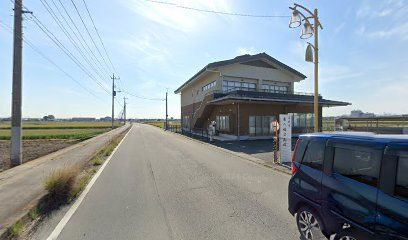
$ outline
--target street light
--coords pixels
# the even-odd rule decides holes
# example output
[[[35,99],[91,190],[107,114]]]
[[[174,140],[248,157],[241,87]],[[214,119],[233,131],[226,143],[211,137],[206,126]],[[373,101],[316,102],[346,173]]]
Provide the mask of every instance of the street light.
[[[301,24],[301,20],[299,12],[296,10],[295,9],[292,13],[292,14],[289,26],[291,28],[295,28],[300,26]]]
[[[305,22],[303,26],[300,38],[302,39],[306,39],[312,37],[313,35],[313,30],[312,26],[309,22]]]
[[[303,21],[303,26],[300,38],[305,39],[312,37],[314,34],[314,44],[308,43],[305,56],[305,60],[309,62],[314,62],[314,131],[319,133],[319,112],[318,97],[319,99],[318,90],[318,49],[318,28],[323,29],[323,28],[318,18],[318,10],[316,9],[312,12],[306,8],[300,5],[295,3],[293,7],[288,7],[292,10],[292,14],[289,25],[289,28],[295,28],[301,26]],[[299,10],[303,10],[308,16],[307,16]],[[313,20],[312,24],[309,20]]]

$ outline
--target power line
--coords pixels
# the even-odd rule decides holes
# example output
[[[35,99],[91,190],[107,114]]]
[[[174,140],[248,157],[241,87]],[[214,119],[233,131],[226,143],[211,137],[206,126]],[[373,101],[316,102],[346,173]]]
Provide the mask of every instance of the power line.
[[[78,33],[78,34],[73,30],[72,29],[68,23],[67,24],[71,29],[71,30],[77,38],[81,45],[85,50],[89,54],[93,57],[93,59],[97,61],[108,76],[110,75],[110,74],[103,65],[99,59],[92,50],[90,46],[88,44],[78,27],[73,19],[64,5],[61,1],[62,0],[58,0],[58,1],[65,13],[68,17],[70,21]],[[78,37],[79,34],[80,40]],[[53,0],[52,0],[53,2],[55,1]]]
[[[76,38],[81,45],[84,50],[89,54],[90,52],[90,58],[98,68],[102,72],[106,71],[105,72],[108,76],[108,78],[110,74],[103,66],[103,65],[95,55],[86,43],[84,44],[88,46],[88,49],[85,47],[78,35],[72,28],[64,16],[64,15],[60,10],[60,9],[57,5],[54,0],[51,0],[53,4],[64,21]],[[62,7],[63,8],[65,13],[67,14],[75,28],[76,28],[83,41],[85,41],[82,36],[81,33],[76,26],[75,22],[74,22],[69,14],[66,10],[64,6],[60,0],[59,1],[59,2]],[[96,59],[97,63],[95,61]],[[89,52],[88,50],[89,48]]]
[[[93,38],[88,29],[88,28],[85,23],[83,18],[78,9],[74,1],[72,0],[71,1],[71,2],[73,5],[82,23],[85,28],[86,31],[92,42],[99,54],[102,58],[107,67],[109,67],[109,66],[106,61],[104,57],[100,51]]]
[[[159,4],[171,6],[184,9],[202,12],[209,13],[225,15],[234,16],[244,17],[261,18],[287,18],[291,16],[283,15],[260,15],[241,13],[228,12],[213,10],[203,9],[191,7],[183,5],[180,5],[176,3],[160,1],[156,0],[145,0],[145,1]]]
[[[78,60],[56,37],[40,20],[34,15],[32,16],[35,18],[32,18],[34,23],[40,28],[40,30],[44,32],[47,36],[49,38],[72,60],[78,67],[94,81],[105,91],[108,93],[110,92],[104,87],[102,83],[101,83],[85,68],[82,65]]]
[[[106,55],[111,65],[113,71],[116,72],[117,72],[115,67],[112,62],[110,57],[107,51],[104,43],[100,35],[98,30],[95,25],[94,21],[90,12],[87,5],[85,0],[82,0],[83,2],[89,17],[91,20],[92,24],[99,39]]]
[[[67,30],[57,15],[51,7],[47,2],[48,1],[40,0],[41,3],[47,11],[50,14],[54,21],[59,27],[60,28],[71,43],[79,53],[82,57],[89,65],[101,79],[105,79],[93,64],[92,62],[88,60],[88,59],[84,53],[78,46],[78,45],[71,35]],[[61,17],[63,18],[64,17],[60,14]],[[58,11],[59,11],[58,7],[57,10]]]
[[[111,93],[105,88],[105,86],[96,79],[95,78],[90,72],[85,69],[75,56],[66,48],[50,30],[33,14],[32,13],[33,18],[32,19],[35,24],[40,28],[40,30],[46,34],[48,38],[50,38],[70,59],[85,73],[95,82],[106,92],[109,94]]]
[[[25,38],[21,39],[33,50],[38,54],[49,62],[59,70],[72,80],[77,84],[83,89],[90,94],[96,98],[100,100],[102,100],[101,98],[94,94],[94,93],[84,86],[77,80],[73,77],[57,64],[48,57],[43,53],[31,42]],[[11,28],[4,23],[0,21],[0,26],[1,26],[7,31],[12,34],[13,33]]]
[[[165,101],[165,99],[159,98],[150,98],[137,95],[124,90],[121,92],[123,92],[127,94],[136,98],[147,100],[158,101]]]

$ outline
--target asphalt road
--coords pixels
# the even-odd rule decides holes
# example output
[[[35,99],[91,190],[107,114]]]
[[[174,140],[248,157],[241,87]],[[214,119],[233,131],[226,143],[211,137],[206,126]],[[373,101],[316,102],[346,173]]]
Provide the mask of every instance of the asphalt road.
[[[165,132],[155,127],[136,124],[133,128],[91,189],[87,196],[62,231],[58,239],[62,240],[83,239],[247,239],[272,239],[277,240],[300,239],[293,217],[287,212],[287,187],[289,175],[274,171],[210,146],[170,133]]]

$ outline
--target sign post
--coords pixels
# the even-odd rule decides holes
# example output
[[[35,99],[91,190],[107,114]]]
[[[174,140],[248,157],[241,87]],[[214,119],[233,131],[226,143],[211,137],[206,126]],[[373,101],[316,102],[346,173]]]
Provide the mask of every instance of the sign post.
[[[275,121],[271,122],[271,129],[273,129],[274,133],[274,157],[273,161],[276,165],[278,162],[278,139],[279,123],[276,119]]]
[[[292,127],[291,117],[287,114],[280,114],[279,117],[280,126],[279,139],[280,164],[292,162],[291,161],[291,154],[292,156],[291,147]]]

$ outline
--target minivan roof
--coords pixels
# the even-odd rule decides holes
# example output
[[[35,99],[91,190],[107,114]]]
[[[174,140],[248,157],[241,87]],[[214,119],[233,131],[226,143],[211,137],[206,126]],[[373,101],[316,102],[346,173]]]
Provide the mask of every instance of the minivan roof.
[[[382,143],[393,143],[391,142],[407,143],[408,145],[408,135],[404,134],[377,134],[369,132],[321,132],[323,133],[318,133],[304,134],[300,135],[300,138],[318,137],[321,138],[329,138],[357,140],[367,140]]]

